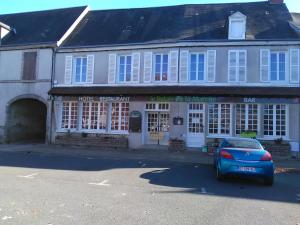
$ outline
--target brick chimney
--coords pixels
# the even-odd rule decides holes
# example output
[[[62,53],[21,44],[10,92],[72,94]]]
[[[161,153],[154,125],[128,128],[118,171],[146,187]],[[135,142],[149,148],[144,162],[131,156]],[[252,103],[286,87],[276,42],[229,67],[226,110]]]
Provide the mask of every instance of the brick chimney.
[[[284,0],[269,0],[269,3],[272,4],[283,4],[284,2]]]

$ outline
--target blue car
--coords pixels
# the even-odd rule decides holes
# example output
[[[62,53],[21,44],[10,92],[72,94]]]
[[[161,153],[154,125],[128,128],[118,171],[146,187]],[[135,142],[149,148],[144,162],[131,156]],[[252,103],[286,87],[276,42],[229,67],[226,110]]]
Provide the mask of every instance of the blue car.
[[[253,139],[243,138],[225,138],[222,142],[218,149],[214,152],[214,166],[216,170],[216,176],[218,180],[222,180],[226,175],[234,175],[252,177],[256,177],[263,178],[266,185],[273,185],[274,177],[274,166],[271,154],[263,148],[261,144],[257,140]]]

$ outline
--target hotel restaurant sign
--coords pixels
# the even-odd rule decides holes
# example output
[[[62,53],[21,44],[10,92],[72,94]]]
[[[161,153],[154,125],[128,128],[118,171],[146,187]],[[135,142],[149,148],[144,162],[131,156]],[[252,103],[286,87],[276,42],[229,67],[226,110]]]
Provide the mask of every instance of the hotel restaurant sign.
[[[294,104],[300,104],[300,98],[292,98],[294,99],[286,98],[261,98],[245,97],[241,98],[237,97],[212,97],[190,96],[149,96],[151,97],[146,96],[142,96],[126,97],[122,96],[116,97],[115,96],[111,97],[81,97],[63,96],[65,97],[55,97],[55,100],[66,101],[73,101],[88,102],[92,101],[109,102],[134,102],[138,101],[153,102],[188,102],[211,103],[222,103],[226,102],[231,103],[271,103]]]

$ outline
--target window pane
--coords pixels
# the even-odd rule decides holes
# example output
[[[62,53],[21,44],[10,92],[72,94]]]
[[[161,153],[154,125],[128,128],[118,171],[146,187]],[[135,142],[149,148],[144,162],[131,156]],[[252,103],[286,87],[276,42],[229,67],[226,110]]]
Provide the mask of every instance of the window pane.
[[[277,80],[277,75],[278,71],[277,64],[278,66],[277,57],[277,53],[272,53],[271,56],[271,80],[275,80],[273,81]]]
[[[87,70],[87,58],[83,58],[82,61],[82,75],[81,82],[86,82]]]
[[[198,63],[198,80],[204,80],[204,56],[203,54],[199,54]]]
[[[285,55],[284,53],[280,53],[279,56],[279,80],[284,81],[285,79],[285,68],[286,70],[285,61]]]
[[[81,82],[81,58],[76,58],[75,61],[75,81],[77,82]]]
[[[218,104],[210,104],[208,105],[209,117],[209,133],[212,134],[218,134],[218,115],[219,111]]]

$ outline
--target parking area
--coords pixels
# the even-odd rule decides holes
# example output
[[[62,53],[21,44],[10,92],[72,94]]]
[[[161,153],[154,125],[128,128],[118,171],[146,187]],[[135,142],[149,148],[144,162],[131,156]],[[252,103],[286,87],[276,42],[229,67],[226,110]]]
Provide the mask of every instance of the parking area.
[[[8,152],[0,151],[0,224],[62,225],[111,224],[133,225],[138,224],[176,225],[193,224],[262,224],[266,225],[281,224],[300,224],[300,171],[295,168],[282,167],[276,173],[274,186],[270,187],[263,185],[261,181],[237,179],[230,178],[223,182],[216,181],[212,166],[196,163],[170,162],[170,161],[123,157],[119,155],[86,155],[78,154],[74,155],[53,153],[44,153],[32,151],[20,151]]]

